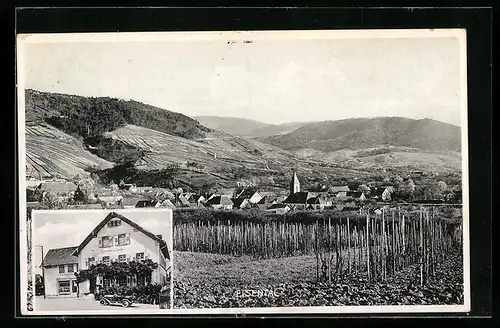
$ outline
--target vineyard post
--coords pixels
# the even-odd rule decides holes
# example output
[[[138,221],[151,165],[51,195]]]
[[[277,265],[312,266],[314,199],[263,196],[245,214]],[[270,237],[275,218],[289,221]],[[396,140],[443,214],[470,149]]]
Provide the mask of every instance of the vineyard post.
[[[423,286],[423,227],[422,225],[423,221],[423,217],[422,208],[420,208],[420,232],[420,252],[419,256],[420,268],[420,285]]]
[[[354,256],[353,260],[354,262],[353,264],[355,272],[356,276],[358,272],[358,266],[359,258],[356,259],[356,254],[358,246],[357,244],[358,238],[358,234],[356,224],[354,227]]]
[[[318,232],[318,221],[316,221],[314,227],[313,225],[314,230],[315,244],[316,262],[316,275],[317,279],[315,280],[319,281],[319,256],[318,241],[318,237],[319,233]]]
[[[348,268],[348,273],[350,276],[351,272],[351,267],[350,250],[351,246],[350,245],[350,230],[349,217],[347,217],[347,252],[348,262],[347,260]]]
[[[368,281],[372,280],[371,279],[370,266],[370,254],[369,235],[369,225],[370,223],[369,214],[367,211],[366,230],[366,250],[367,258],[366,256],[367,269],[367,273]]]
[[[392,212],[392,239],[391,237],[392,243],[392,250],[393,268],[393,275],[396,271],[396,251],[395,253],[396,247],[395,248],[396,244],[395,223],[395,208]]]
[[[386,209],[382,208],[382,249],[381,256],[382,264],[381,262],[382,278],[384,282],[386,279],[386,266],[385,247],[385,241],[386,237],[385,232],[385,210]]]
[[[403,269],[406,265],[406,261],[405,244],[405,235],[406,231],[405,220],[405,216],[403,213],[402,218],[402,253],[402,257]]]

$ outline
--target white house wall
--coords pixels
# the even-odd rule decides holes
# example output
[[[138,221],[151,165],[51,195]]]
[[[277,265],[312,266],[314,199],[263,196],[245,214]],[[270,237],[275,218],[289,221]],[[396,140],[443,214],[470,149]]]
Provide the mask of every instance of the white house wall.
[[[118,256],[124,254],[126,255],[129,260],[135,260],[136,254],[143,252],[145,256],[149,254],[149,259],[159,264],[166,260],[162,260],[163,254],[160,252],[158,243],[145,234],[122,221],[120,226],[116,227],[108,227],[107,224],[98,232],[96,237],[92,238],[88,244],[84,247],[79,256],[79,266],[83,269],[88,269],[87,258],[94,257],[97,263],[105,256],[109,256],[111,262],[113,259],[118,262]],[[112,247],[100,248],[98,241],[100,237],[109,236],[115,236],[124,233],[130,233],[130,242],[128,245],[118,246],[113,245]],[[152,282],[161,282],[161,275],[165,275],[165,269],[160,267],[155,269],[152,275]]]

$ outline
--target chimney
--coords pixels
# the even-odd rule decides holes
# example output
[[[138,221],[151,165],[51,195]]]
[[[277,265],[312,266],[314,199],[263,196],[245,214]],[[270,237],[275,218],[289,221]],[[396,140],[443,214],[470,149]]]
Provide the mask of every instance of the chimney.
[[[157,238],[162,239],[162,235],[160,234],[156,235],[156,237],[159,237]]]

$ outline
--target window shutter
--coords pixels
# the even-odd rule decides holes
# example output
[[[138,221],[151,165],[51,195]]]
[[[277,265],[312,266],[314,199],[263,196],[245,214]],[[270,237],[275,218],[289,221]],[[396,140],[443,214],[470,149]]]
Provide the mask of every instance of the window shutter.
[[[102,238],[99,238],[98,241],[99,246],[101,249],[102,245]]]
[[[145,254],[145,256],[144,256],[146,260],[149,259],[149,254]]]
[[[130,244],[130,233],[126,233],[126,243],[127,245]]]
[[[118,246],[119,245],[118,242],[118,236],[114,236],[113,240],[114,238],[114,246]]]
[[[89,260],[88,257],[85,261],[85,267],[89,267]]]
[[[131,258],[128,254],[127,257],[126,261],[129,262],[131,261]]]

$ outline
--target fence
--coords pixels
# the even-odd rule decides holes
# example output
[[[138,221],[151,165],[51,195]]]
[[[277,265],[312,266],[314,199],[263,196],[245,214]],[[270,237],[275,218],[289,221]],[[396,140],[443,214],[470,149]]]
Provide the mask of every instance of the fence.
[[[366,213],[366,218],[343,218],[318,220],[311,223],[289,222],[276,222],[220,221],[214,222],[199,220],[195,222],[176,222],[174,229],[174,249],[182,251],[202,252],[235,255],[248,255],[258,258],[272,258],[302,255],[315,255],[317,266],[317,280],[335,281],[347,274],[366,273],[369,280],[383,281],[391,274],[411,265],[419,265],[421,283],[425,282],[426,278],[433,273],[438,262],[443,260],[450,249],[456,249],[462,245],[462,224],[450,223],[442,220],[434,215],[434,207],[412,212],[394,208],[376,213]]]

